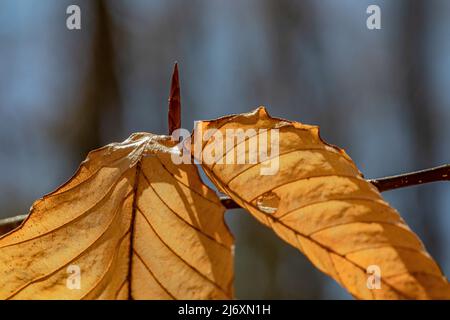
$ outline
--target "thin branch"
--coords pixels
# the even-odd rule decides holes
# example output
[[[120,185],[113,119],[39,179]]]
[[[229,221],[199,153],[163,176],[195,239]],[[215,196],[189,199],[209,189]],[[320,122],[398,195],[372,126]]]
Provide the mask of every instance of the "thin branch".
[[[368,180],[372,184],[377,187],[380,192],[412,186],[419,185],[432,182],[441,181],[450,181],[450,164],[448,164],[437,167],[423,170],[399,175],[376,179]]]
[[[396,189],[419,185],[427,183],[442,181],[450,181],[450,164],[446,164],[441,166],[429,169],[382,178],[366,180],[371,183],[381,192]],[[15,228],[20,225],[27,215],[21,215],[0,220],[0,235],[5,233]],[[227,209],[233,209],[242,208],[233,200],[225,195],[221,195],[220,198],[222,205]]]
[[[380,192],[412,186],[439,181],[450,181],[450,164],[446,164],[441,166],[429,169],[382,178],[366,180],[373,184]],[[240,208],[239,205],[227,196],[221,196],[220,199],[223,206],[228,209],[233,209]]]
[[[27,216],[28,215],[18,215],[18,216],[2,219],[0,221],[0,235],[2,235],[6,233],[19,226],[22,222]]]
[[[238,204],[236,202],[226,195],[220,195],[219,197],[222,205],[227,209],[238,209],[242,207]]]

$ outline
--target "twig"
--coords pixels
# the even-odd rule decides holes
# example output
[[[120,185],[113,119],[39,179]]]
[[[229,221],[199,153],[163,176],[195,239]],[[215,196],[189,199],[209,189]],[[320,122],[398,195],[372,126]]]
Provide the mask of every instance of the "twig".
[[[439,181],[450,181],[450,164],[446,164],[441,166],[429,169],[382,178],[376,179],[369,179],[367,181],[373,184],[380,192],[412,186]],[[235,209],[241,207],[228,196],[221,196],[220,199],[223,206],[228,209]]]
[[[446,164],[441,166],[429,169],[382,178],[376,179],[369,179],[367,181],[373,184],[380,192],[428,183],[440,181],[450,181],[450,164]],[[9,231],[20,225],[27,215],[21,215],[0,220],[0,235]],[[233,209],[242,208],[233,200],[225,195],[221,195],[220,198],[222,205],[227,209]]]
[[[401,188],[433,182],[440,181],[450,181],[450,164],[448,164],[437,167],[423,170],[389,177],[370,180],[367,180],[377,187],[380,192]]]
[[[18,215],[18,216],[6,218],[0,220],[0,235],[2,235],[19,226],[22,222],[27,216],[28,215]]]

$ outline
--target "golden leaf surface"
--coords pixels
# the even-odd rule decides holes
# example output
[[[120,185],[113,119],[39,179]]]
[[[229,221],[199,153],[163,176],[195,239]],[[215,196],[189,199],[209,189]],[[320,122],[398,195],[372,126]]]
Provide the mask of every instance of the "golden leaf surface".
[[[262,106],[252,112],[197,123],[196,134],[212,137],[202,142],[202,149],[196,148],[194,141],[200,141],[194,136],[192,151],[197,160],[203,161],[202,166],[210,179],[225,193],[265,225],[273,229],[277,235],[306,255],[316,267],[337,281],[355,297],[361,299],[450,299],[449,283],[436,263],[426,251],[420,240],[409,228],[395,209],[385,202],[377,189],[365,180],[351,159],[343,150],[325,143],[320,137],[318,127],[270,117]],[[278,170],[273,175],[262,175],[263,169],[271,167],[278,160]],[[272,129],[278,129],[279,143],[271,145]],[[261,158],[260,150],[264,151],[263,144],[267,141],[267,158]],[[236,128],[244,131],[244,138],[237,139]],[[367,272],[378,267],[381,273],[371,276]],[[380,286],[375,285],[373,276],[378,276]],[[227,145],[222,141],[234,141],[235,142]],[[205,156],[214,159],[205,162]],[[254,148],[256,141],[263,142]],[[238,162],[239,156],[246,162]]]
[[[169,137],[153,135],[148,133],[138,133],[121,143],[114,143],[90,153],[72,179],[52,193],[35,202],[28,217],[21,226],[0,238],[0,299],[228,299],[233,297],[233,238],[224,222],[224,209],[215,193],[202,183],[195,165],[174,165],[170,156],[176,150]],[[79,287],[73,287],[73,277],[79,275]]]

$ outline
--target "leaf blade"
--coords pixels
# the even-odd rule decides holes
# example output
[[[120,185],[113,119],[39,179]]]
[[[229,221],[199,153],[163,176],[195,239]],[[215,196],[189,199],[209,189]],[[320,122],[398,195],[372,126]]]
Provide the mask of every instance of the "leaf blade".
[[[175,166],[169,161],[174,144],[169,137],[138,133],[121,143],[115,143],[91,152],[72,179],[52,193],[35,202],[27,219],[15,230],[0,237],[0,299],[186,299],[190,298],[207,299],[218,298],[227,299],[233,297],[232,236],[224,223],[224,210],[214,192],[204,185],[199,176],[196,167],[188,165]],[[173,214],[189,218],[193,221],[176,222],[184,224],[180,234],[171,229],[175,218],[168,214],[168,210],[152,196],[151,185],[162,194],[173,207]],[[173,248],[161,257],[147,249],[156,245],[155,232],[172,241]],[[81,269],[81,290],[71,290],[67,285],[70,275],[67,268],[75,265]],[[186,268],[197,268],[197,279],[191,275],[185,279],[186,273],[178,273],[172,269],[182,263]],[[144,273],[145,266],[157,264],[159,269],[165,271],[152,277]],[[200,239],[202,234],[215,244],[210,251]],[[173,288],[171,294],[163,290],[159,284],[169,281]],[[163,168],[164,163],[180,176],[168,178],[168,170]],[[150,230],[141,231],[151,221],[155,226]],[[178,253],[186,256],[184,261],[175,260]],[[178,178],[187,184],[180,190]],[[147,214],[145,222],[143,213],[138,213],[138,209]],[[209,286],[204,286],[202,281],[209,281]],[[142,256],[136,256],[139,250]],[[166,171],[166,177],[161,176]]]
[[[269,164],[270,160],[256,164],[216,163],[221,159],[234,154],[234,160],[240,154],[249,159],[258,155],[257,150],[249,147],[238,150],[239,142],[230,148],[214,145],[215,139],[204,141],[201,157],[205,155],[205,150],[225,150],[213,163],[202,163],[205,172],[218,188],[229,196],[262,223],[271,228],[284,240],[304,253],[318,269],[332,277],[357,298],[374,299],[402,298],[407,299],[450,299],[450,286],[433,259],[429,256],[420,240],[408,227],[397,212],[384,201],[376,188],[365,180],[349,156],[342,150],[326,143],[321,139],[318,128],[269,116],[264,108],[259,108],[252,112],[198,123],[197,130],[218,130],[224,137],[229,129],[251,129],[279,129],[279,171],[273,176],[260,175],[262,164]],[[382,270],[380,290],[370,290],[367,286],[367,267],[377,264]],[[242,144],[249,144],[258,134],[248,134]],[[405,249],[415,253],[415,260],[411,262],[411,257],[404,253]],[[267,154],[271,154],[270,143]]]

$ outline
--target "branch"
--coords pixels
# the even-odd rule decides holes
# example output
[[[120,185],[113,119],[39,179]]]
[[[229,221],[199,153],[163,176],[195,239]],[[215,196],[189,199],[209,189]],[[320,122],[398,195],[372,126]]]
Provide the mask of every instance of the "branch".
[[[426,183],[441,181],[450,181],[450,164],[446,164],[438,167],[423,170],[389,177],[370,180],[367,180],[372,184],[377,187],[380,192],[412,186],[419,185]]]
[[[373,184],[380,192],[428,183],[442,181],[450,181],[450,164],[446,164],[441,166],[429,169],[382,178],[376,179],[369,179],[367,181]],[[27,215],[21,215],[0,220],[0,235],[9,231],[20,225]],[[220,198],[222,205],[227,209],[234,209],[241,208],[237,203],[226,195],[222,195]]]
[[[18,216],[2,219],[0,221],[0,235],[2,235],[6,233],[19,226],[22,222],[27,216],[28,215],[18,215]]]
[[[380,192],[428,183],[440,181],[450,181],[450,164],[446,164],[441,166],[429,169],[382,178],[376,179],[369,179],[367,181],[373,184]],[[27,215],[21,215],[0,220],[0,235],[1,235],[15,228],[20,225]],[[242,208],[233,200],[225,195],[221,195],[220,198],[222,205],[227,209],[233,209]]]
[[[412,186],[433,182],[442,181],[450,181],[450,164],[446,164],[441,166],[429,169],[382,178],[376,179],[369,179],[367,181],[374,185],[380,192]],[[240,208],[239,205],[227,196],[221,196],[220,199],[223,206],[228,209],[233,209]]]

